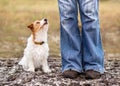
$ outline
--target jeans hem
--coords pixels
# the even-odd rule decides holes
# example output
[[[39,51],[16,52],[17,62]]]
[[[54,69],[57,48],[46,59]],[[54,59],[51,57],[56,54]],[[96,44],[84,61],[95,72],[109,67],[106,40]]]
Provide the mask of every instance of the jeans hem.
[[[101,73],[102,74],[104,74],[105,70],[103,67],[103,69],[99,69],[94,67],[89,67],[85,69],[85,71],[89,70],[93,70]]]
[[[81,73],[83,72],[83,70],[79,70],[75,68],[68,68],[63,70],[62,69],[62,73],[67,70],[73,70],[78,72]]]

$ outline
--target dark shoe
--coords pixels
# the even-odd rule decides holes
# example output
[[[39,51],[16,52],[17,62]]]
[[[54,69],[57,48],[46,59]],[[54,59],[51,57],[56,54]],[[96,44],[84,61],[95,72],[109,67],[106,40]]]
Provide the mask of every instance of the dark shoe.
[[[85,72],[86,78],[87,79],[99,79],[101,76],[102,75],[98,72],[93,70],[88,70]]]
[[[63,75],[65,78],[69,78],[73,79],[78,77],[79,73],[79,72],[72,70],[67,70],[63,72]]]

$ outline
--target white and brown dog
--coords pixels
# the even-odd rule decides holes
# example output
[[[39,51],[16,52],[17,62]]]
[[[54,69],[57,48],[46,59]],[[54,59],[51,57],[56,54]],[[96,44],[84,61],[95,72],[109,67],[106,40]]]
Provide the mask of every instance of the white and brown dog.
[[[27,46],[24,51],[24,55],[20,62],[19,61],[19,65],[22,65],[23,69],[27,71],[31,71],[34,72],[35,70],[35,68],[37,68],[41,66],[42,66],[43,73],[44,72],[46,73],[51,72],[50,68],[49,68],[47,60],[48,58],[49,52],[49,48],[47,42],[47,33],[49,24],[48,23],[47,19],[43,19],[41,20],[37,20],[33,22],[33,23],[28,26],[28,27],[32,32],[31,36],[29,37],[27,42]]]

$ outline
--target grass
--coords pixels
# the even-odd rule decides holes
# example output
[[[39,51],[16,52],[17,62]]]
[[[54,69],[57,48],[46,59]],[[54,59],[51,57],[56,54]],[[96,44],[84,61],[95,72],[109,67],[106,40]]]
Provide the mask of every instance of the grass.
[[[36,19],[40,19],[44,18],[44,17],[48,19],[50,23],[49,33],[48,34],[50,50],[50,55],[57,55],[58,57],[60,51],[59,48],[59,13],[58,9],[57,0],[34,0],[36,1],[30,0],[0,0],[0,57],[8,57],[6,58],[15,57],[21,57],[23,53],[23,49],[25,48],[26,42],[26,38],[30,35],[30,31],[28,30],[26,26]],[[108,2],[101,2],[100,5],[100,11],[101,29],[103,41],[104,50],[108,53],[120,53],[120,44],[119,46],[120,40],[120,10],[120,2],[110,1],[106,1]]]
[[[119,46],[120,40],[120,36],[119,38],[120,34],[120,2],[118,1],[119,2],[114,1],[110,1],[108,2],[101,2],[100,7],[100,12],[101,28],[102,36],[103,40],[103,44],[104,48],[107,53],[120,53],[120,44]]]

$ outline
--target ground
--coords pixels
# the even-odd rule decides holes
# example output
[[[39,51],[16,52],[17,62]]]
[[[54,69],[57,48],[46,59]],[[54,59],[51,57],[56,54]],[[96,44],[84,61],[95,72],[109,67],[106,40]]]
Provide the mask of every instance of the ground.
[[[120,86],[120,60],[106,60],[105,63],[105,69],[106,69],[105,73],[100,79],[90,80],[86,80],[83,73],[81,76],[80,74],[78,78],[74,79],[63,78],[62,74],[61,73],[61,59],[57,57],[50,57],[48,60],[51,70],[52,68],[52,73],[46,74],[41,71],[41,69],[36,69],[36,71],[35,73],[29,72],[25,72],[22,68],[22,67],[18,65],[18,61],[21,59],[13,58],[5,59],[1,58],[0,61],[0,86]]]

